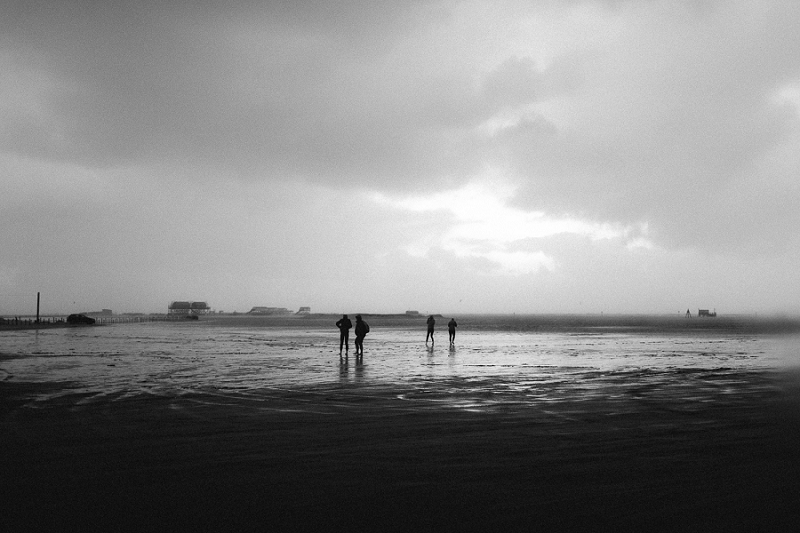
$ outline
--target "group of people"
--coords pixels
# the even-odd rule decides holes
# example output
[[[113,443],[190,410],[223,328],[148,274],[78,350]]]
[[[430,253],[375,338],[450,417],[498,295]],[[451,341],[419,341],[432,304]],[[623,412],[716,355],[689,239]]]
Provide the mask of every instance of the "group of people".
[[[366,335],[371,330],[360,314],[356,315],[355,334],[355,352],[357,360],[363,360],[363,341]],[[334,324],[340,329],[340,358],[344,347],[345,353],[349,353],[349,331],[354,326],[346,313]],[[430,315],[427,320],[427,326],[426,345],[430,339],[432,345],[434,342],[434,336],[435,320],[433,315]],[[448,327],[450,344],[454,345],[457,324],[454,318],[451,318],[447,325]]]
[[[430,315],[427,320],[427,326],[426,345],[429,338],[432,345],[434,342],[434,334],[435,320],[433,315]],[[454,318],[451,318],[447,325],[448,326],[449,338],[450,344],[453,345],[455,340],[455,335],[457,324]]]
[[[363,342],[364,338],[370,329],[368,324],[364,321],[361,315],[356,315],[355,336],[355,350],[357,360],[363,357]],[[346,352],[349,352],[349,330],[353,327],[352,323],[345,313],[343,316],[336,324],[340,331],[340,357],[344,346]]]

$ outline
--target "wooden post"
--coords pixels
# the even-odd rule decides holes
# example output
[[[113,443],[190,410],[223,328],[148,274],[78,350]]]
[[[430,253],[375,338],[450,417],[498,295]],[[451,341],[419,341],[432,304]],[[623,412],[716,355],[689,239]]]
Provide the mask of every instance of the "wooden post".
[[[39,323],[40,311],[40,292],[37,292],[37,308],[36,319],[36,323]]]

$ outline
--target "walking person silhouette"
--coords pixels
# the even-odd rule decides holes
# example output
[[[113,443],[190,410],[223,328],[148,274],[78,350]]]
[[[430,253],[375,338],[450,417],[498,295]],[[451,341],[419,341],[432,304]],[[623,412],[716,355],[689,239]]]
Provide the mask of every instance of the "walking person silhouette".
[[[340,329],[340,358],[342,353],[342,348],[344,345],[345,353],[349,352],[349,331],[352,327],[352,323],[345,313],[340,320],[336,322],[336,326]]]
[[[355,342],[355,348],[357,363],[359,360],[359,355],[361,360],[363,363],[363,341],[366,335],[370,329],[368,324],[363,320],[361,315],[356,315],[355,334],[356,335]]]
[[[454,344],[455,337],[456,333],[457,324],[454,318],[451,318],[447,325],[448,326],[450,345]]]
[[[427,320],[427,324],[426,345],[429,337],[432,344],[434,343],[434,330],[435,320],[433,316],[434,315],[430,315]]]

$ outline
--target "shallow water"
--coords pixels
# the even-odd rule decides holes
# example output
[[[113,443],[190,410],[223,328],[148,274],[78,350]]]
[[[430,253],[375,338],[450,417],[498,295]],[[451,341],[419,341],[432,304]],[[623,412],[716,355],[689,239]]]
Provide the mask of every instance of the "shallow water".
[[[397,387],[399,400],[427,401],[434,405],[473,410],[508,409],[517,406],[545,406],[550,402],[595,400],[608,401],[611,412],[631,409],[631,402],[666,401],[681,409],[701,409],[710,402],[735,404],[770,392],[771,381],[752,377],[800,364],[800,334],[749,332],[745,329],[697,329],[606,327],[578,327],[565,321],[560,328],[538,328],[519,318],[509,327],[508,320],[476,317],[462,324],[454,346],[448,346],[446,331],[438,331],[435,345],[424,343],[424,329],[406,321],[374,325],[365,342],[364,364],[357,363],[354,356],[339,358],[337,331],[324,321],[277,323],[249,318],[178,323],[164,322],[110,325],[95,327],[0,332],[0,381],[64,384],[31,398],[30,407],[63,396],[80,403],[152,395],[175,398],[190,393],[206,393],[221,398],[261,398],[288,393],[329,394],[343,391],[368,397],[372,388]]]
[[[800,434],[800,336],[796,330],[749,322],[618,319],[589,320],[579,317],[471,317],[461,320],[456,346],[448,347],[446,331],[437,330],[437,344],[426,346],[424,320],[368,318],[372,329],[365,342],[364,364],[339,356],[335,316],[305,320],[208,317],[197,322],[160,322],[57,329],[0,331],[0,478],[8,480],[9,512],[0,514],[0,529],[14,531],[13,523],[45,524],[40,529],[57,531],[66,523],[103,524],[98,529],[164,530],[213,529],[308,531],[335,529],[397,531],[594,530],[755,531],[766,525],[789,531],[798,522],[796,445]]]

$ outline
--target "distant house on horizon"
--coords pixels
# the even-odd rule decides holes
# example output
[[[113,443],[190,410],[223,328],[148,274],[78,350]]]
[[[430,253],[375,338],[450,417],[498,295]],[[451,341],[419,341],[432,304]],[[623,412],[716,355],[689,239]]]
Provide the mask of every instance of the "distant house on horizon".
[[[206,301],[172,301],[168,307],[168,314],[173,315],[195,315],[206,314],[211,310]]]
[[[100,311],[90,311],[80,313],[89,316],[111,316],[113,313],[111,309],[105,309],[105,308]]]
[[[247,314],[256,315],[277,315],[292,314],[292,311],[286,308],[256,306],[251,309]]]
[[[303,306],[305,307],[300,307],[297,313],[295,314],[310,314],[311,312],[311,308],[307,306]]]

